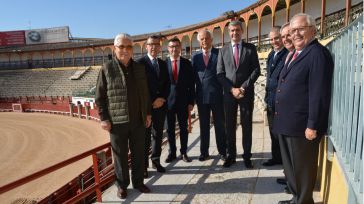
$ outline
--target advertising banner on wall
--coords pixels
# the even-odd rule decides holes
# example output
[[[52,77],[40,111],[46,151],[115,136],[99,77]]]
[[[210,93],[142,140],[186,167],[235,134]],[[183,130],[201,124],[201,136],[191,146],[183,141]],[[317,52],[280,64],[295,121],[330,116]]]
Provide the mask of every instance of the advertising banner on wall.
[[[14,31],[0,32],[0,46],[5,46],[20,45],[24,45],[25,43],[25,31],[23,30],[19,31]]]
[[[39,29],[25,30],[26,45],[35,44],[52,43],[67,42],[69,41],[69,29],[68,25],[63,27],[59,27],[43,29]]]

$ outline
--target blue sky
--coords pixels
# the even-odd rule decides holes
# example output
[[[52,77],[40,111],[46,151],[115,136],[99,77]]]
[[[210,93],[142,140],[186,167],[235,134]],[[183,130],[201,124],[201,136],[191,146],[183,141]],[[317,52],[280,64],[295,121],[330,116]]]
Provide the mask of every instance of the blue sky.
[[[0,31],[22,30],[64,26],[69,26],[72,37],[113,38],[118,32],[125,32],[133,35],[159,31],[181,27],[213,19],[219,16],[224,12],[230,10],[238,11],[258,1],[256,0],[182,0],[178,1],[168,0],[86,0],[33,0],[29,1],[23,0],[5,0],[1,2],[0,23]]]

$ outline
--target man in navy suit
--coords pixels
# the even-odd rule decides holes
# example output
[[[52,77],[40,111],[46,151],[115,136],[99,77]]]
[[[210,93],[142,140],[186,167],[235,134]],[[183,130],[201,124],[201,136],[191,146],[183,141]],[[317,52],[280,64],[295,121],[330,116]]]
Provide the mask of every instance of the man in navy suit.
[[[278,83],[279,76],[281,71],[284,66],[285,61],[288,51],[283,45],[282,39],[280,33],[280,26],[276,26],[271,29],[269,35],[270,43],[274,49],[268,55],[267,63],[266,90],[265,98],[265,102],[267,106],[267,115],[270,134],[271,140],[271,148],[272,158],[268,160],[261,165],[266,166],[272,166],[278,164],[282,164],[281,154],[280,152],[278,136],[272,132],[275,103],[275,94]]]
[[[148,81],[149,93],[151,101],[152,124],[146,131],[146,142],[144,178],[148,178],[148,173],[147,168],[149,165],[148,159],[149,157],[149,148],[152,143],[152,153],[151,155],[152,167],[156,169],[157,171],[162,173],[165,172],[165,168],[160,164],[161,148],[163,134],[164,122],[166,117],[167,111],[167,98],[169,94],[170,84],[169,76],[167,66],[165,62],[157,57],[161,50],[160,40],[159,36],[149,36],[146,43],[147,55],[139,59],[138,62],[144,64]]]
[[[211,33],[207,30],[203,30],[198,33],[197,38],[203,51],[196,53],[192,58],[192,65],[195,76],[196,92],[196,100],[198,109],[200,125],[200,152],[199,161],[205,161],[209,157],[210,129],[210,115],[212,111],[215,130],[217,148],[221,158],[225,161],[226,151],[226,139],[224,123],[223,94],[222,85],[217,81],[216,69],[218,54],[218,49],[212,47],[212,41],[213,41]]]
[[[228,26],[231,43],[227,43],[220,51],[218,58],[217,69],[217,73],[219,81],[223,86],[224,94],[224,103],[226,123],[227,146],[228,150],[228,156],[223,166],[225,167],[229,167],[236,162],[236,127],[237,113],[238,105],[240,108],[240,115],[243,139],[242,140],[244,152],[243,157],[246,168],[253,168],[253,165],[251,161],[252,131],[252,121],[254,102],[254,84],[260,74],[260,67],[257,52],[255,47],[253,44],[242,42],[243,29],[243,25],[241,21],[231,21]]]
[[[187,156],[188,135],[187,124],[189,111],[192,111],[194,104],[195,91],[194,86],[194,77],[191,64],[189,60],[184,58],[180,56],[181,50],[181,41],[177,38],[173,38],[168,41],[168,48],[169,56],[166,61],[168,67],[169,75],[171,83],[170,88],[170,93],[167,100],[168,106],[167,117],[168,127],[167,131],[168,135],[169,149],[169,154],[166,160],[166,163],[169,163],[176,159],[176,138],[175,134],[176,116],[178,121],[180,132],[180,140],[181,146],[180,151],[181,155],[181,159],[186,162],[191,162],[191,159]]]
[[[279,140],[282,156],[283,164],[288,186],[293,195],[293,199],[279,202],[281,204],[295,203],[300,204],[314,204],[312,196],[317,174],[319,144],[323,135],[326,134],[328,123],[328,116],[330,104],[332,75],[334,64],[330,52],[315,39],[315,21],[310,15],[304,14],[297,14],[291,19],[290,26],[290,34],[296,49],[295,53],[289,59],[281,73],[276,94],[276,105],[273,131],[279,135]]]

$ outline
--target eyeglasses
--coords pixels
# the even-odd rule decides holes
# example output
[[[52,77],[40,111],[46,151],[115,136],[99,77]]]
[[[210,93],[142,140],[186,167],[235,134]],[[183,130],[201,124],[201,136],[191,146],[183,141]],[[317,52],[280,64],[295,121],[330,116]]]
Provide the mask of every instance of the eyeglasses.
[[[308,27],[313,27],[311,26],[301,26],[303,27],[294,28],[290,29],[289,33],[292,35],[296,33],[297,31],[301,34],[302,34],[307,30],[304,30]]]
[[[121,45],[117,46],[114,47],[118,47],[120,49],[125,49],[130,50],[134,47],[131,45]]]
[[[158,43],[147,43],[147,45],[152,46],[160,46],[160,44]]]

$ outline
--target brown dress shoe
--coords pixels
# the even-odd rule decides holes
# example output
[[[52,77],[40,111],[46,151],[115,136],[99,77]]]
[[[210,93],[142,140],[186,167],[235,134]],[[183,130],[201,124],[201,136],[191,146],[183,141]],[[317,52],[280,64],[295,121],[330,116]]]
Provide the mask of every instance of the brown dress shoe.
[[[188,154],[183,154],[182,153],[181,158],[184,162],[191,162],[192,160],[186,155]]]
[[[142,184],[141,186],[134,188],[140,191],[142,193],[150,193],[151,191],[150,190],[146,185]]]
[[[119,188],[117,192],[117,197],[121,199],[125,199],[127,196],[127,189],[125,188]]]

